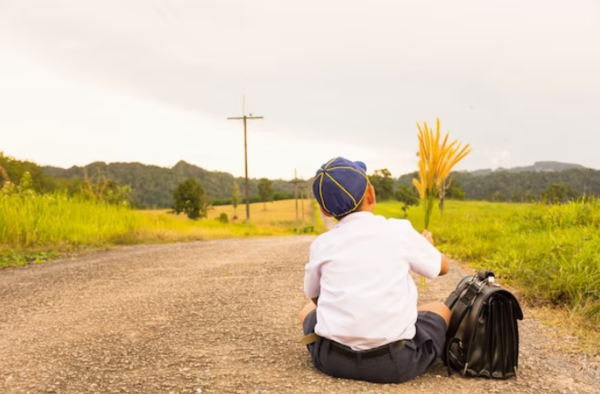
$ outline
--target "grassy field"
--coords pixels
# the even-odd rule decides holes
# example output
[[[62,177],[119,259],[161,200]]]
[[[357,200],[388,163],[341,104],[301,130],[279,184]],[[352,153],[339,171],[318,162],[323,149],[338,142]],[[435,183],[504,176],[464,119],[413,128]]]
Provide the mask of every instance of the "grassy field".
[[[576,319],[583,325],[597,331],[600,320],[600,235],[600,201],[559,205],[491,203],[487,202],[468,202],[448,201],[443,218],[437,209],[430,226],[439,248],[450,255],[474,266],[494,271],[503,281],[519,289],[526,299],[540,305],[549,305],[569,308],[572,319]],[[384,202],[377,205],[377,213],[389,217],[402,217],[399,202]],[[413,207],[408,211],[409,218],[417,230],[423,230],[423,210],[419,207]]]
[[[250,204],[250,217],[252,222],[261,225],[282,225],[292,227],[296,226],[295,200],[285,200],[266,203],[266,211],[264,203]],[[246,216],[246,208],[245,204],[240,204],[234,212],[233,206],[215,206],[209,213],[208,218],[216,218],[222,213],[226,213],[230,219],[237,215],[238,221],[245,220]],[[306,199],[304,200],[298,200],[298,216],[301,223],[303,220],[303,211],[304,213],[304,222],[308,224],[312,224],[312,215],[314,207],[312,200]]]
[[[438,246],[442,251],[475,267],[493,270],[503,281],[517,287],[528,300],[548,305],[568,307],[573,317],[580,320],[584,325],[596,327],[600,321],[600,258],[597,252],[600,248],[600,201],[561,205],[516,204],[448,201],[443,218],[436,209],[429,231],[433,231]],[[251,223],[246,225],[241,219],[245,217],[245,205],[237,207],[238,220],[233,220],[233,206],[214,207],[207,219],[192,222],[183,215],[176,216],[163,211],[139,211],[102,203],[94,203],[81,198],[72,198],[60,195],[0,195],[0,268],[21,265],[54,257],[60,253],[84,248],[126,244],[174,242],[239,237],[294,234],[296,230],[295,202],[291,200],[268,203],[266,212],[262,203],[251,204]],[[314,201],[304,200],[304,221],[299,200],[300,233],[314,233],[324,230]],[[400,203],[393,202],[378,203],[376,213],[389,217],[403,217]],[[419,231],[423,226],[423,210],[419,207],[413,207],[408,212],[409,218]],[[230,220],[225,224],[216,219],[225,212]]]
[[[102,203],[95,203],[82,198],[71,198],[61,194],[55,195],[22,195],[0,196],[0,268],[19,266],[34,262],[41,262],[51,258],[58,257],[61,253],[85,248],[127,244],[180,242],[211,239],[290,234],[296,233],[294,201],[281,201],[267,204],[267,211],[263,211],[263,204],[251,204],[251,224],[243,223],[239,220],[227,223],[223,223],[215,219],[222,212],[228,211],[232,207],[221,207],[209,213],[209,218],[196,221],[189,220],[185,215],[173,215],[163,211],[139,211]],[[314,228],[310,221],[314,216],[314,205],[306,199],[305,206],[306,225],[299,229],[305,233],[313,232]],[[237,208],[240,216],[242,208]]]

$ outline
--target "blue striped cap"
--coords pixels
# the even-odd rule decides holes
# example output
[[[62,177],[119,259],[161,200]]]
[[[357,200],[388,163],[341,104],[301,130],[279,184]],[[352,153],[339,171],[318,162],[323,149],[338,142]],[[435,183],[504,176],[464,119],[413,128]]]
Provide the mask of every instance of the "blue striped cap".
[[[359,207],[364,198],[368,184],[368,179],[366,173],[366,165],[362,162],[358,161],[354,162],[340,157],[331,160],[322,166],[316,173],[313,185],[313,192],[321,208],[335,217],[340,217],[353,212]]]

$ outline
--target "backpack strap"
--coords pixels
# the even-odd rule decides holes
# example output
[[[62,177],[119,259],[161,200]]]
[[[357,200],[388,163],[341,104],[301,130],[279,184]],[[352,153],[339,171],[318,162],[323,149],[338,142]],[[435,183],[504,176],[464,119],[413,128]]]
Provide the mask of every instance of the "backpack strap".
[[[446,306],[451,309],[455,306],[454,305],[459,298],[461,294],[471,283],[471,281],[469,281],[459,285],[450,295],[446,300],[445,303]]]
[[[471,308],[478,292],[477,286],[472,282],[466,283],[467,290],[461,298],[460,293],[454,303],[456,304],[452,314],[446,337],[447,339],[454,338],[462,321],[467,313]],[[453,297],[454,293],[447,299],[449,300]],[[456,292],[459,290],[464,290],[460,288],[455,291]]]
[[[479,291],[477,284],[480,282],[471,281],[459,286],[451,295],[446,302],[446,305],[453,309],[449,326],[446,335],[446,346],[443,352],[442,359],[448,367],[449,375],[450,377],[450,365],[451,361],[455,362],[457,360],[450,360],[450,348],[453,343],[457,343],[462,347],[461,340],[455,337],[456,334],[463,320],[472,307]],[[462,294],[465,289],[467,290]]]

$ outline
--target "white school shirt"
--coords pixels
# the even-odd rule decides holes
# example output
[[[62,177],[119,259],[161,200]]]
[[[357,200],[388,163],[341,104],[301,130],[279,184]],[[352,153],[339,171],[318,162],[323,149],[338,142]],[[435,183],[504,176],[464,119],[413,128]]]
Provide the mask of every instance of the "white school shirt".
[[[408,270],[413,271],[430,279],[437,277],[441,269],[441,253],[413,228],[409,221],[376,216],[369,212],[356,212],[342,219],[335,228],[319,236],[310,246],[310,260],[305,268],[304,291],[309,298],[318,297],[317,320],[315,331],[318,335],[348,346],[355,350],[367,350],[403,339],[408,340],[414,338],[417,315],[417,290]]]

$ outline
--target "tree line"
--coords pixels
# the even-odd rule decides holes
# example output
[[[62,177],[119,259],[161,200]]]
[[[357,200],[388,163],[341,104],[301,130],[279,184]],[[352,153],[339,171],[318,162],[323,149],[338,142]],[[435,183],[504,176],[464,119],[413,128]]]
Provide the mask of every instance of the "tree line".
[[[105,198],[120,200],[126,197],[135,208],[173,208],[174,194],[176,187],[192,177],[202,185],[207,204],[215,205],[229,205],[234,203],[232,187],[236,184],[241,195],[239,203],[244,203],[244,180],[224,172],[209,171],[182,161],[170,168],[134,163],[109,163],[98,162],[82,167],[75,166],[68,169],[52,167],[42,167],[33,162],[15,159],[0,153],[0,185],[7,180],[17,185],[26,171],[31,175],[32,189],[39,193],[63,190],[70,194],[87,193],[106,194]],[[450,199],[526,202],[542,200],[549,201],[565,201],[586,195],[593,196],[600,195],[600,171],[586,168],[568,168],[562,171],[540,172],[525,171],[521,172],[497,171],[486,173],[452,172],[446,197]],[[374,171],[369,178],[375,188],[378,200],[399,199],[405,208],[418,203],[412,182],[417,173],[405,174],[396,179],[387,168]],[[281,180],[270,180],[272,189],[269,193],[268,201],[294,198],[294,186],[292,182]],[[259,185],[264,180],[250,179],[250,203],[266,201]]]
[[[551,199],[556,199],[555,193],[564,201],[584,196],[600,196],[600,171],[586,168],[572,168],[561,171],[533,172],[528,171],[520,172],[497,171],[484,175],[477,175],[467,172],[452,172],[451,177],[452,181],[450,185],[450,198],[461,198],[471,200],[483,200],[499,202],[526,202],[546,200],[552,195]],[[395,184],[410,185],[416,173],[402,175]]]
[[[194,178],[202,184],[206,194],[212,205],[226,205],[231,204],[231,187],[234,182],[238,183],[242,191],[245,184],[244,178],[237,178],[227,172],[209,171],[182,161],[171,168],[162,167],[137,163],[110,163],[96,162],[82,167],[76,166],[66,169],[55,167],[42,167],[33,162],[15,159],[4,155],[0,153],[0,164],[5,170],[7,177],[13,182],[17,184],[26,171],[31,174],[33,181],[33,188],[40,193],[44,193],[60,190],[64,190],[71,195],[79,193],[86,185],[86,172],[91,182],[97,182],[100,178],[112,181],[112,187],[128,186],[131,190],[130,197],[130,204],[137,208],[171,208],[173,204],[173,193],[178,185],[189,178]],[[287,181],[281,180],[273,180],[274,200],[280,200],[293,198],[294,185]],[[260,179],[250,179],[250,201],[255,202],[261,201],[258,186]],[[3,176],[0,172],[0,186]]]

